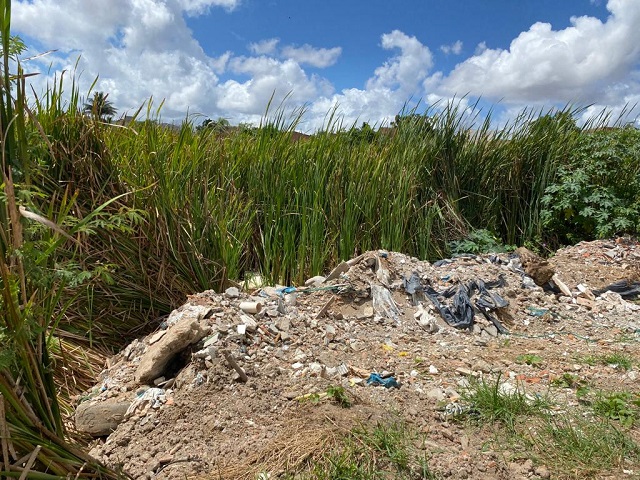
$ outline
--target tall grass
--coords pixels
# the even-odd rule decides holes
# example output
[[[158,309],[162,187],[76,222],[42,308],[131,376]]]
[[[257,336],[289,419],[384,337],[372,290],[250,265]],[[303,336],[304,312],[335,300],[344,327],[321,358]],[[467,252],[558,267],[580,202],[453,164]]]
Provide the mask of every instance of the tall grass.
[[[135,119],[126,126],[109,124],[82,115],[74,77],[57,80],[34,106],[33,120],[25,124],[34,151],[48,170],[38,179],[50,195],[73,194],[74,216],[81,218],[116,195],[120,198],[104,210],[103,224],[93,229],[101,233],[84,244],[82,268],[101,272],[74,294],[82,294],[60,325],[78,336],[89,330],[89,338],[115,347],[125,338],[154,326],[153,320],[180,304],[191,292],[222,288],[230,281],[242,279],[246,272],[258,271],[272,281],[295,285],[343,260],[370,249],[398,250],[428,260],[448,255],[447,244],[475,227],[494,231],[507,243],[518,244],[541,236],[540,203],[546,188],[570,153],[574,141],[581,133],[571,118],[580,111],[569,109],[559,112],[526,112],[501,130],[493,129],[490,114],[483,117],[477,107],[456,103],[429,107],[423,115],[406,111],[403,122],[374,134],[354,135],[354,127],[345,130],[337,117],[329,115],[324,129],[307,138],[295,141],[293,133],[305,115],[303,109],[286,116],[282,107],[268,113],[259,129],[196,129],[189,119],[177,128],[160,124],[160,110],[149,101],[143,120]],[[70,85],[70,94],[63,95],[64,86]]]
[[[34,145],[33,136],[43,133],[42,127],[36,123],[26,124],[34,119],[26,104],[25,77],[20,65],[10,53],[14,50],[10,33],[11,1],[0,1],[0,34],[3,56],[0,83],[0,136],[2,152],[2,189],[0,199],[0,477],[50,479],[71,476],[78,478],[119,478],[117,474],[104,467],[83,452],[66,434],[55,378],[56,362],[50,353],[50,346],[55,340],[58,325],[74,299],[66,294],[67,285],[81,276],[77,261],[81,243],[76,237],[100,212],[89,213],[80,220],[71,215],[78,197],[65,186],[57,185],[55,191],[46,191],[54,184],[50,181],[41,182],[43,165],[30,147]],[[47,145],[46,137],[42,136],[42,144]]]

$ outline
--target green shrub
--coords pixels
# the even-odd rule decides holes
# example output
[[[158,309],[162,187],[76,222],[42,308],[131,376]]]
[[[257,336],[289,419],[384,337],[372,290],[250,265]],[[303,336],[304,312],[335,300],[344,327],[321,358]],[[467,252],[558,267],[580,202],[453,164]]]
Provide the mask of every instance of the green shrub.
[[[559,167],[557,177],[554,183],[547,187],[542,202],[544,208],[541,213],[541,219],[548,235],[557,237],[561,243],[608,237],[615,234],[624,233],[636,234],[640,232],[640,131],[629,127],[618,129],[610,129],[587,132],[581,135],[570,161]]]
[[[474,229],[463,239],[449,242],[449,247],[452,254],[466,254],[497,253],[501,253],[513,250],[516,248],[510,245],[503,245],[500,239],[493,233],[485,229]]]

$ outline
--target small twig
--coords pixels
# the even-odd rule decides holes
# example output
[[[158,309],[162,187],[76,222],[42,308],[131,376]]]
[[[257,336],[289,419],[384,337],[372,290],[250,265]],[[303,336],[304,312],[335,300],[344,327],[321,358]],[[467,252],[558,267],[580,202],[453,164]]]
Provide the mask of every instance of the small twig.
[[[42,447],[38,444],[36,447],[29,457],[29,458],[19,478],[19,480],[25,480],[34,464],[38,454],[40,451]]]
[[[157,476],[160,472],[169,466],[170,466],[174,464],[190,462],[203,462],[204,460],[198,457],[186,457],[188,458],[173,460],[160,466],[153,474],[153,476]]]
[[[85,462],[80,468],[77,473],[75,479],[76,480],[78,480],[79,479],[81,474],[84,470],[87,465],[87,462]]]
[[[240,381],[247,382],[248,378],[246,374],[236,361],[232,354],[227,350],[222,350],[221,352],[230,366],[235,369],[239,376]]]

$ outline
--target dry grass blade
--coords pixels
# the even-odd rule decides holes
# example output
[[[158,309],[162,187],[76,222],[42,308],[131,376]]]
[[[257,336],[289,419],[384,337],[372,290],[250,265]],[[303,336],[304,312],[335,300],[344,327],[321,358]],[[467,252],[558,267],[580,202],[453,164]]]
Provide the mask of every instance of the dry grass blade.
[[[231,462],[221,466],[215,473],[201,479],[232,480],[230,479],[253,480],[262,472],[267,472],[274,476],[287,472],[298,472],[313,458],[319,458],[332,449],[338,442],[341,437],[348,429],[327,418],[316,419],[308,418],[299,418],[285,426],[277,436],[261,449],[239,461]],[[354,423],[354,420],[344,416],[343,421],[350,426]]]
[[[33,452],[31,453],[25,466],[18,480],[25,480],[30,472],[36,460],[38,454],[42,448],[42,445],[37,445]]]
[[[36,221],[60,234],[61,235],[79,245],[81,244],[74,238],[68,234],[54,222],[40,215],[35,213],[28,210],[23,206],[19,206],[19,211],[21,215],[25,218]]]
[[[4,397],[2,393],[0,393],[0,440],[2,452],[2,458],[3,470],[8,471],[10,463],[8,450],[9,434],[6,422],[5,413],[5,408]]]

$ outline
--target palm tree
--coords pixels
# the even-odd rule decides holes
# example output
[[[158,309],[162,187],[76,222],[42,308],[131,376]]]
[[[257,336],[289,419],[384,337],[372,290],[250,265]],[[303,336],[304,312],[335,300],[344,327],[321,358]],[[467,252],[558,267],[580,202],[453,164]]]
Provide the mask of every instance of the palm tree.
[[[84,104],[83,109],[84,113],[90,114],[97,118],[103,119],[112,117],[116,114],[117,110],[109,100],[107,100],[108,95],[103,92],[95,92],[93,98],[88,102]]]

